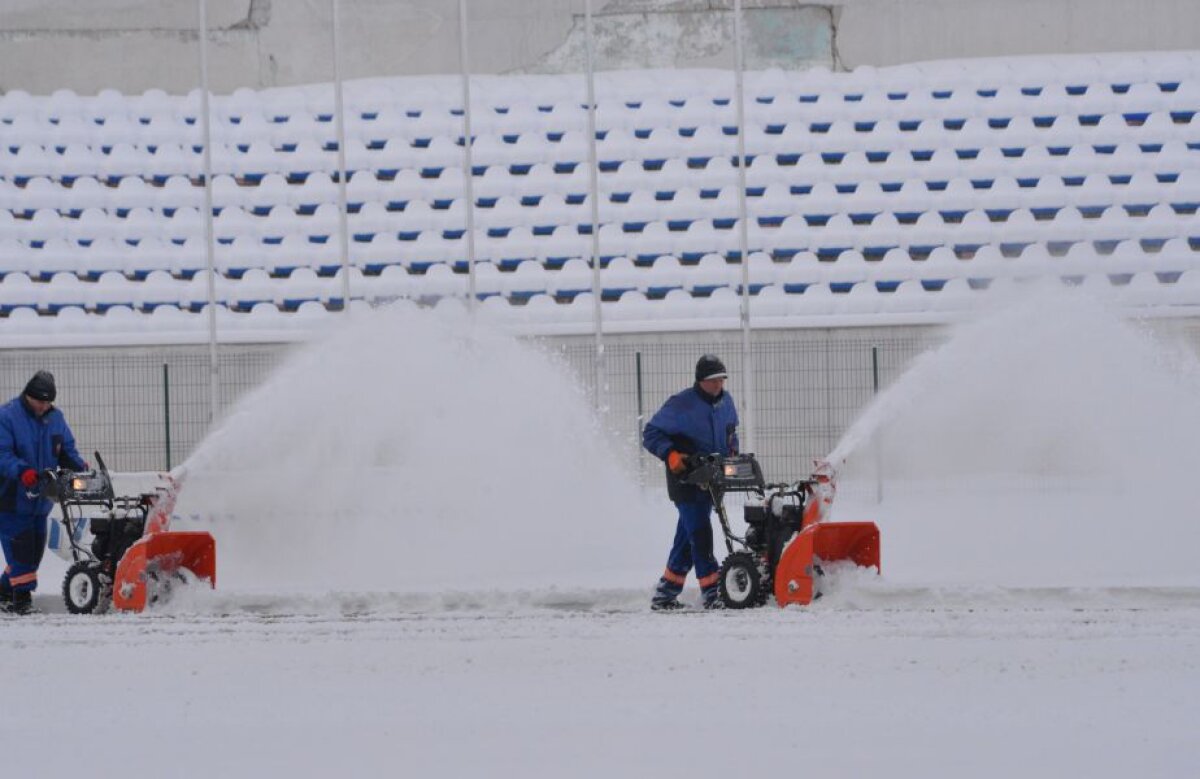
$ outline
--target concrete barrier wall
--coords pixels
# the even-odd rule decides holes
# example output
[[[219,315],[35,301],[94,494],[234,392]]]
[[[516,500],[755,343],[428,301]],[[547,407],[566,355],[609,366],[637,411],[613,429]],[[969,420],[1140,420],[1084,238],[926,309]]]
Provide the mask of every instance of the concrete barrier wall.
[[[833,3],[807,3],[796,0],[746,0],[747,65],[751,68],[856,67],[961,57],[1200,48],[1200,4],[1192,0],[846,0]],[[135,94],[153,87],[180,94],[198,86],[198,0],[0,0],[0,91],[19,89],[42,95],[64,88],[88,95],[108,87]],[[210,84],[215,92],[331,81],[331,0],[209,0]],[[658,67],[732,67],[732,0],[594,0],[597,63],[603,69]],[[458,0],[341,0],[344,78],[458,72]],[[583,67],[583,0],[469,0],[472,72],[580,72]]]
[[[844,0],[839,5],[836,39],[840,63],[848,67],[863,65],[883,66],[926,60],[975,57],[1146,51],[1193,50],[1200,48],[1200,3],[1190,0],[934,0]]]

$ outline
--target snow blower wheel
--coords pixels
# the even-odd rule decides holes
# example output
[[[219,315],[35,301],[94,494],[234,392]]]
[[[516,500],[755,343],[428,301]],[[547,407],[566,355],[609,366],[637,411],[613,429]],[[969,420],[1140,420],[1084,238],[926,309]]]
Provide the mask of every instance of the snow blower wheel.
[[[735,552],[727,557],[721,567],[719,574],[719,596],[728,609],[756,608],[765,604],[768,596],[768,590],[763,573],[755,556],[745,552]]]
[[[63,583],[63,596],[68,611],[73,614],[90,614],[98,610],[103,610],[102,604],[107,604],[110,597],[100,575],[100,565],[93,561],[82,561],[74,564],[69,568]]]

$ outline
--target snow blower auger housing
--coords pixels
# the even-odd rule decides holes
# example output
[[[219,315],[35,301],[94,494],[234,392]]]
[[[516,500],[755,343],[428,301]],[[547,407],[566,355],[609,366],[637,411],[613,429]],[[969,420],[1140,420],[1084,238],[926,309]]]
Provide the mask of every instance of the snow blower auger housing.
[[[722,601],[730,610],[763,606],[772,594],[779,605],[797,604],[806,605],[821,595],[821,581],[825,573],[823,566],[846,560],[862,567],[880,568],[880,534],[873,522],[825,522],[835,491],[832,469],[819,467],[810,478],[791,483],[767,484],[753,453],[728,457],[709,455],[692,458],[685,480],[708,491],[719,517],[729,553],[719,570],[719,590]],[[731,492],[749,493],[750,499],[743,508],[746,529],[742,539],[733,534],[723,499]]]
[[[44,471],[40,482],[43,493],[60,505],[62,534],[68,544],[55,544],[55,532],[50,543],[71,563],[63,582],[63,596],[68,611],[76,614],[106,611],[110,605],[125,611],[141,611],[149,604],[165,598],[173,584],[195,578],[215,586],[215,541],[208,532],[170,532],[168,528],[179,483],[167,474],[160,475],[161,487],[132,496],[116,496],[108,470],[98,452],[94,454],[97,468],[82,473],[63,469]],[[90,544],[84,540],[90,529]]]

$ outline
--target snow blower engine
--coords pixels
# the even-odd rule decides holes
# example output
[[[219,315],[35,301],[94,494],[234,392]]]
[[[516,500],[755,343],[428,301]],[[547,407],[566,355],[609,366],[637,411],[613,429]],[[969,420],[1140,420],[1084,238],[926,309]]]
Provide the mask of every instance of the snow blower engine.
[[[123,611],[142,611],[147,604],[164,600],[174,585],[199,579],[215,587],[215,541],[208,532],[170,532],[168,528],[179,485],[169,474],[159,474],[160,485],[153,491],[130,496],[115,496],[112,480],[99,452],[93,454],[98,467],[85,473],[61,469],[44,471],[40,480],[43,494],[58,503],[61,509],[61,534],[52,529],[49,545],[71,563],[64,580],[63,595],[68,612],[79,614],[105,611],[111,605]],[[85,536],[90,529],[91,543],[86,545]]]
[[[880,537],[878,527],[872,522],[825,522],[835,491],[833,468],[821,464],[810,478],[791,483],[767,484],[753,453],[727,457],[712,455],[692,457],[685,481],[708,491],[721,523],[728,553],[719,571],[719,595],[727,608],[742,609],[764,605],[772,593],[780,607],[794,603],[804,605],[821,596],[821,582],[830,564],[846,561],[864,567],[880,568]],[[733,534],[724,504],[726,493],[748,493],[750,497],[743,509],[747,528],[743,539]]]

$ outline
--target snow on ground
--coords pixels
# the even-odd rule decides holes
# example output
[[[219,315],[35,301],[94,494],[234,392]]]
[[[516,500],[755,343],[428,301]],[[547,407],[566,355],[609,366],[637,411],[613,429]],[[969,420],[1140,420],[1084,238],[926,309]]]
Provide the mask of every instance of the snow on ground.
[[[925,590],[882,587],[802,609],[660,615],[645,611],[643,591],[544,592],[524,598],[484,594],[423,599],[334,597],[311,603],[217,595],[188,613],[82,619],[53,614],[3,624],[1,761],[7,775],[271,776],[275,775],[552,776],[750,775],[764,771],[839,776],[1188,776],[1200,768],[1195,732],[1200,707],[1200,590]]]
[[[1092,307],[1035,301],[965,329],[893,385],[851,430],[835,519],[876,519],[883,532],[883,574],[834,569],[829,594],[808,608],[660,615],[645,608],[673,529],[670,507],[657,489],[640,490],[589,418],[586,399],[551,361],[514,341],[394,312],[361,321],[300,354],[238,408],[189,462],[182,524],[210,527],[219,542],[218,590],[193,590],[143,615],[67,616],[56,593],[63,563],[48,559],[36,603],[43,615],[0,620],[0,769],[7,775],[171,775],[639,776],[786,773],[844,776],[1191,776],[1200,770],[1200,575],[1193,559],[1200,537],[1188,473],[1200,441],[1194,359]]]

